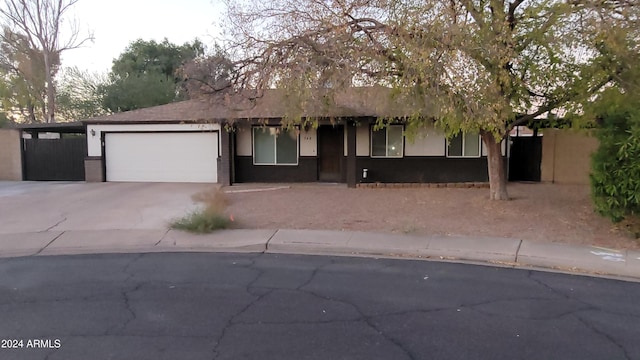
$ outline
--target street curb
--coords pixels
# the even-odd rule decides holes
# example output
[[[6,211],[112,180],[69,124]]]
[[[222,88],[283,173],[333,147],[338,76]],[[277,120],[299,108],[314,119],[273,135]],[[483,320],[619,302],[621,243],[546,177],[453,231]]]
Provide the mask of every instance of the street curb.
[[[320,230],[268,229],[251,230],[247,229],[217,231],[211,234],[199,235],[173,230],[120,230],[49,231],[11,234],[0,234],[0,258],[12,257],[112,253],[201,252],[268,253],[394,258],[477,263],[518,268],[527,268],[621,278],[625,280],[640,281],[640,251],[606,249],[593,246],[581,246],[553,243],[543,243],[510,238],[446,236],[437,235],[427,236],[396,234]]]
[[[485,237],[437,236],[422,236],[391,234],[313,230],[284,230],[277,231],[268,245],[266,253],[351,256],[385,257],[484,263],[490,265],[510,266],[516,268],[538,268],[546,270],[585,274],[596,276],[613,276],[636,281],[640,281],[640,252],[632,251],[607,249],[591,246],[580,246],[551,243],[541,243],[510,238]]]

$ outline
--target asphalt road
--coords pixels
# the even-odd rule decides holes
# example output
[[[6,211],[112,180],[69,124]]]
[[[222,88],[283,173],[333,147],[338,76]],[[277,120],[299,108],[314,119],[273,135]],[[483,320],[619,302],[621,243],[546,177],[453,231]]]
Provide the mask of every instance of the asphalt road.
[[[640,359],[640,284],[595,278],[521,270],[434,262],[302,256],[219,254],[165,254],[145,254],[38,257],[0,259],[0,359],[434,359]]]

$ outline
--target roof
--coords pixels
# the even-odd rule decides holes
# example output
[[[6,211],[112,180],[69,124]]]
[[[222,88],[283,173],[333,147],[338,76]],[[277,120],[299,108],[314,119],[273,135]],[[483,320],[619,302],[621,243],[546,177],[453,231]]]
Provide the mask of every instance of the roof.
[[[259,92],[244,92],[240,94],[217,94],[200,99],[188,100],[147,108],[91,118],[84,120],[88,123],[135,122],[196,122],[211,121],[216,122],[240,119],[263,119],[293,117],[396,117],[412,115],[407,109],[417,109],[407,99],[401,100],[399,95],[394,96],[391,88],[375,87],[364,87],[360,88],[351,88],[331,94],[328,90],[317,90],[303,97],[289,94],[283,90],[270,89]]]
[[[146,108],[95,117],[86,120],[83,122],[91,123],[114,122],[165,122],[188,121],[195,121],[214,120],[211,117],[211,110],[209,101],[203,100],[187,100]]]
[[[70,133],[84,133],[85,129],[83,124],[80,122],[63,122],[59,123],[46,123],[24,124],[19,124],[15,125],[15,128],[25,131],[32,132],[47,132]]]

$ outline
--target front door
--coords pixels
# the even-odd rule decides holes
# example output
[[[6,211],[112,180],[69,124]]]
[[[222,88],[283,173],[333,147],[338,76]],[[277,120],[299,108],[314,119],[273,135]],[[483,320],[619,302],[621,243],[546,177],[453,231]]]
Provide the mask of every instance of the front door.
[[[319,156],[318,163],[318,171],[319,181],[330,182],[340,182],[342,177],[341,171],[341,167],[344,149],[343,126],[322,125],[318,129],[318,152]]]

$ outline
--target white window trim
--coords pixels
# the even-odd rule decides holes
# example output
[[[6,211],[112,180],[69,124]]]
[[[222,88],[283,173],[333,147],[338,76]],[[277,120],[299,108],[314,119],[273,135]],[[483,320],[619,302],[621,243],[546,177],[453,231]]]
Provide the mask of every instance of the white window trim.
[[[464,133],[462,133],[458,134],[462,137],[462,156],[452,155],[449,154],[450,142],[448,138],[445,145],[446,147],[446,157],[449,158],[478,158],[482,157],[482,138],[481,140],[479,133],[478,135],[479,139],[478,150],[478,155],[465,155],[465,148],[466,138]]]
[[[373,125],[370,129],[370,158],[404,158],[404,125],[396,124],[398,125],[387,125],[385,128],[385,150],[386,154],[383,156],[377,155],[373,156],[373,136],[374,129]],[[388,155],[388,149],[389,139],[388,133],[390,127],[401,127],[402,130],[401,155],[393,156]]]
[[[257,163],[255,156],[255,129],[274,128],[282,128],[281,126],[275,125],[270,125],[266,126],[252,126],[251,128],[252,142],[251,146],[252,151],[253,165],[260,166],[299,166],[300,148],[300,137],[299,133],[296,137],[296,163],[277,163],[277,152],[276,137],[274,137],[274,145],[273,149],[275,162],[273,163]],[[298,129],[297,125],[294,129]]]

